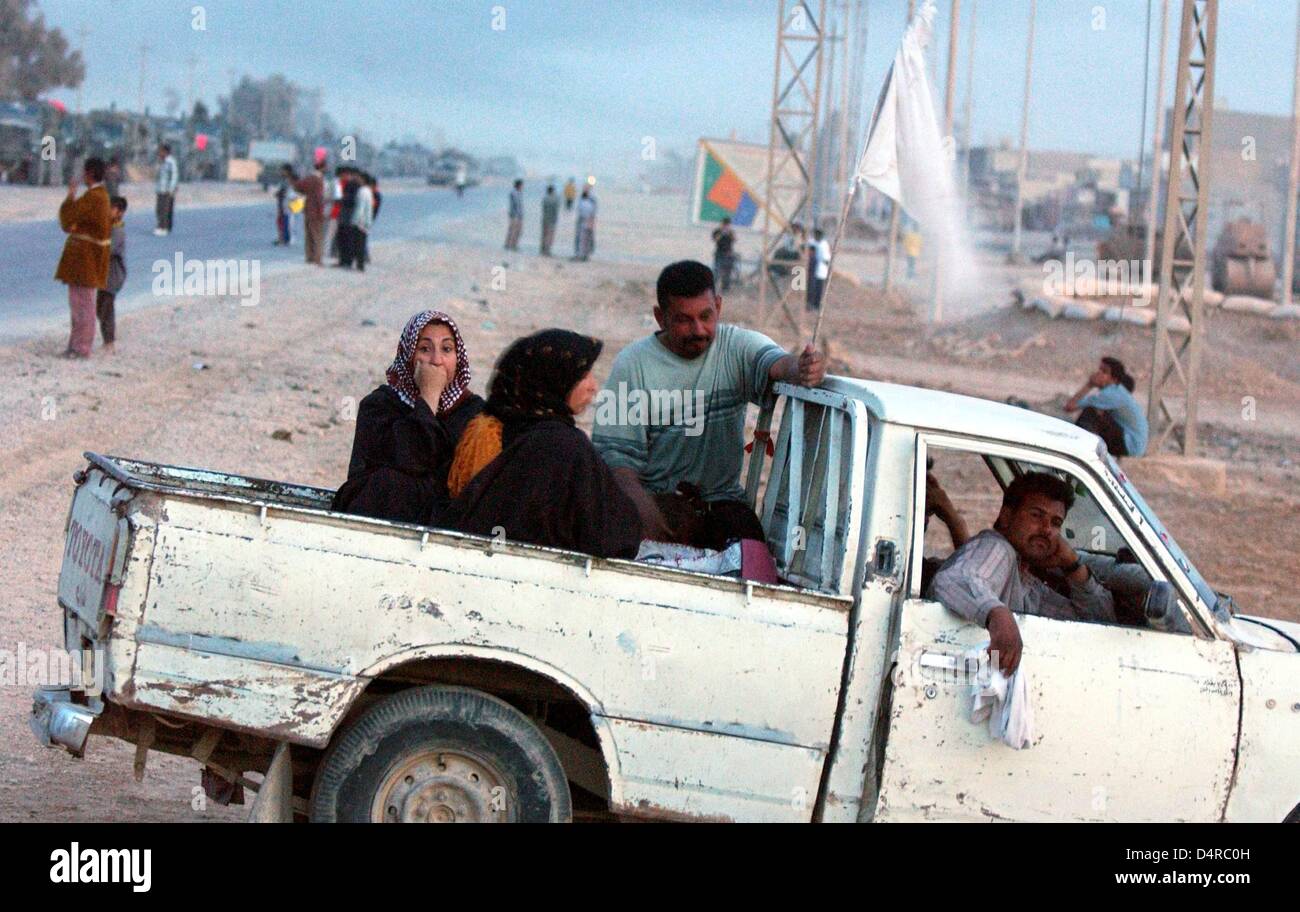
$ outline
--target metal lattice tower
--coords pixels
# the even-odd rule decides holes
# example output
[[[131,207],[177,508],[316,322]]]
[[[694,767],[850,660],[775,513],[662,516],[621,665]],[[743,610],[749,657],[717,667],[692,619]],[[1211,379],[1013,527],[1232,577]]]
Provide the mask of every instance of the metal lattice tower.
[[[1148,412],[1152,435],[1150,451],[1159,451],[1181,426],[1181,454],[1193,457],[1197,451],[1197,380],[1200,366],[1203,326],[1207,224],[1218,0],[1183,0],[1168,176],[1165,185],[1165,208],[1157,312]],[[1184,400],[1181,418],[1169,406],[1180,394]]]
[[[813,212],[812,200],[816,177],[816,149],[822,90],[826,0],[779,0],[776,48],[765,193],[761,268],[759,276],[761,315],[769,314],[769,269],[775,252],[792,236],[791,225],[799,221],[811,232]],[[793,323],[799,324],[789,311],[788,300],[796,291],[791,283],[779,292],[779,302]]]

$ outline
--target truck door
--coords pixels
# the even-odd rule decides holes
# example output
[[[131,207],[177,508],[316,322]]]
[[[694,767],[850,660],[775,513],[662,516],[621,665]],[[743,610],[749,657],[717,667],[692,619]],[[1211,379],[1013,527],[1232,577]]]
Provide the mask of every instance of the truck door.
[[[987,646],[988,633],[923,597],[916,584],[902,607],[876,820],[1219,820],[1225,806],[1235,756],[1240,690],[1232,643],[1134,627],[1017,616],[1024,647],[1021,669],[1026,672],[1035,733],[1031,747],[1019,751],[990,736],[987,724],[971,723],[972,679],[961,657]],[[1073,473],[1067,461],[1035,455],[1050,470],[1064,471],[1107,515],[1124,536],[1124,518],[1098,482],[1085,472]],[[915,516],[924,516],[924,471],[920,471]],[[987,527],[992,519],[980,516],[971,531]],[[1141,548],[1136,536],[1125,536],[1130,547]],[[919,554],[912,563],[919,573]]]

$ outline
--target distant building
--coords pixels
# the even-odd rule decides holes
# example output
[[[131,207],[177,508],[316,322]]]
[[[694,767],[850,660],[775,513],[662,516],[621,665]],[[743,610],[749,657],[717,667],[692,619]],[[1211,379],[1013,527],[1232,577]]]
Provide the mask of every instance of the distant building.
[[[1044,230],[1062,229],[1081,235],[1108,229],[1110,213],[1116,209],[1127,211],[1134,177],[1134,164],[1122,159],[1101,157],[1081,152],[1050,150],[1028,150],[1022,197],[1026,228]],[[972,147],[969,152],[970,213],[973,222],[979,226],[1009,230],[1014,224],[1019,150],[1005,142],[995,146]]]
[[[487,176],[509,178],[517,178],[523,176],[523,169],[515,157],[508,156],[496,156],[485,159],[482,165],[482,171]]]
[[[1209,163],[1209,204],[1207,214],[1207,249],[1212,248],[1227,221],[1246,218],[1264,225],[1275,257],[1280,257],[1284,233],[1287,175],[1292,139],[1291,117],[1235,111],[1216,106],[1211,127],[1212,145]],[[1172,114],[1167,111],[1162,173],[1168,170]],[[1164,198],[1162,193],[1158,204],[1162,226]]]

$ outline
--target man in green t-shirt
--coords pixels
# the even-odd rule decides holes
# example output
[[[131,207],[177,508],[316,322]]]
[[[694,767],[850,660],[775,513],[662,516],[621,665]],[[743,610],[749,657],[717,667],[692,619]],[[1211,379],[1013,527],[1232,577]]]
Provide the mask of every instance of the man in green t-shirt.
[[[660,331],[624,347],[615,360],[604,388],[597,397],[592,441],[625,488],[636,499],[648,528],[663,530],[663,520],[650,495],[673,492],[681,481],[697,485],[709,506],[705,537],[711,547],[735,538],[762,538],[762,529],[740,486],[747,403],[760,403],[771,381],[780,380],[807,386],[819,386],[825,375],[825,357],[808,346],[798,354],[788,353],[762,333],[719,322],[722,306],[712,270],[697,261],[679,261],[664,268],[657,282],[654,315]]]

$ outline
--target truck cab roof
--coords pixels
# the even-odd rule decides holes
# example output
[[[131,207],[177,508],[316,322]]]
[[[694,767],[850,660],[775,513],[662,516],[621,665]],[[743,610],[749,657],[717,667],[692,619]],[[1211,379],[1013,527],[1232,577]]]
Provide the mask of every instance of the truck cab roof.
[[[951,433],[1009,441],[1089,459],[1096,455],[1097,437],[1067,421],[1013,405],[952,393],[890,383],[835,376],[826,377],[822,389],[862,401],[870,413],[880,421]]]

